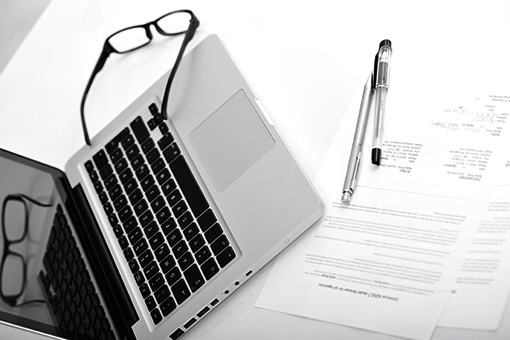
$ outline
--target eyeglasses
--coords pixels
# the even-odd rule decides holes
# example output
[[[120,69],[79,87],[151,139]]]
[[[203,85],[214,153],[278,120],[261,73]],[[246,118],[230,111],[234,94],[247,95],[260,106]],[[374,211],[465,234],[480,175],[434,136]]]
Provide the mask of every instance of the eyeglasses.
[[[28,202],[43,207],[50,207],[51,204],[42,203],[27,196],[22,194],[10,194],[4,200],[2,206],[1,224],[3,245],[3,249],[0,264],[0,298],[9,305],[13,307],[19,307],[31,303],[38,302],[42,303],[45,301],[39,300],[34,300],[18,303],[19,298],[23,295],[26,286],[27,266],[26,261],[23,255],[10,249],[12,245],[22,243],[26,238],[28,233],[29,219],[29,215]]]
[[[199,21],[191,10],[177,10],[169,13],[151,22],[142,25],[132,26],[121,30],[109,36],[104,43],[102,51],[85,89],[82,99],[80,108],[81,118],[85,142],[90,146],[91,144],[85,120],[84,109],[86,99],[94,78],[104,66],[108,57],[111,53],[124,54],[141,48],[149,44],[153,38],[151,30],[152,24],[156,28],[157,32],[165,36],[172,36],[185,34],[185,36],[170,74],[166,85],[162,103],[162,114],[163,118],[167,118],[166,110],[170,88],[187,45],[194,35],[199,25]]]

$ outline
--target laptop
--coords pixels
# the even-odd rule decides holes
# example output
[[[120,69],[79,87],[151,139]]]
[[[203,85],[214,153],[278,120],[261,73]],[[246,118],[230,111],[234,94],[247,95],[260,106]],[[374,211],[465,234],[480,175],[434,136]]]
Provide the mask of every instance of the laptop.
[[[4,203],[2,207],[2,251],[0,321],[16,326],[62,338],[125,339],[179,339],[322,216],[324,204],[282,139],[268,114],[218,37],[211,34],[184,57],[173,83],[165,121],[161,115],[161,99],[168,74],[163,76],[92,139],[92,145],[81,148],[66,164],[65,172],[4,150],[0,150],[0,198]]]

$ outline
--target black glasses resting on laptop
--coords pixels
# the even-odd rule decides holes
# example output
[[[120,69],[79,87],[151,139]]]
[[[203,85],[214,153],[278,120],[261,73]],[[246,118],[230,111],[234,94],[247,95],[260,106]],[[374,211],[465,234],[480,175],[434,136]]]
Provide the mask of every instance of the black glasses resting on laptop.
[[[23,194],[10,194],[5,197],[2,204],[1,219],[1,223],[3,246],[2,255],[0,263],[0,298],[11,307],[17,307],[36,302],[45,302],[41,300],[32,300],[20,302],[25,290],[27,274],[27,265],[25,257],[20,253],[12,249],[14,245],[19,244],[27,240],[29,225],[29,217],[30,205],[36,205],[42,207],[50,207],[51,205],[36,200]]]
[[[199,21],[192,11],[188,10],[178,10],[166,14],[155,20],[142,25],[138,25],[125,28],[109,36],[104,43],[102,51],[85,89],[82,99],[80,109],[84,137],[87,144],[91,145],[89,136],[85,120],[84,108],[86,99],[94,79],[104,66],[109,56],[113,53],[122,54],[134,51],[147,45],[152,41],[153,36],[151,30],[151,26],[155,27],[157,32],[165,36],[173,36],[185,34],[185,36],[170,74],[166,85],[161,108],[163,118],[167,119],[166,110],[170,89],[175,75],[187,45],[193,37],[195,32],[199,25]]]

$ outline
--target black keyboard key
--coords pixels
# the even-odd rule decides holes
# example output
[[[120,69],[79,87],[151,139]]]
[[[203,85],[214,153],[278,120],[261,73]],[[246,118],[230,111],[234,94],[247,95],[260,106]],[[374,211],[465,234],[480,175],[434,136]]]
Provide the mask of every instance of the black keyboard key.
[[[162,223],[171,217],[171,213],[169,208],[166,206],[164,207],[158,213],[157,211],[156,217],[158,221],[160,224]]]
[[[209,205],[204,195],[198,185],[188,165],[184,159],[183,155],[179,155],[170,165],[171,169],[174,175],[176,180],[179,185],[184,196],[187,200],[191,210],[195,216],[199,216],[203,212],[209,207]]]
[[[151,172],[146,164],[142,164],[135,172],[136,175],[139,181],[140,179],[140,181],[144,178]]]
[[[183,229],[187,228],[188,225],[193,221],[193,217],[192,217],[190,212],[188,211],[187,211],[181,215],[177,220],[180,227]]]
[[[143,120],[139,115],[130,125],[137,140],[140,144],[144,142],[149,136],[149,132]]]
[[[143,283],[145,284],[140,285],[139,289],[141,294],[144,299],[148,297],[151,293],[150,289],[147,283]]]
[[[136,188],[130,195],[129,193],[129,199],[130,203],[134,205],[135,204],[144,197],[140,189]]]
[[[154,148],[155,144],[152,138],[148,138],[142,145],[141,143],[141,149],[143,152],[143,153],[147,155],[150,151]]]
[[[174,230],[170,232],[171,233],[167,236],[167,240],[170,246],[172,247],[176,245],[182,238],[182,235],[179,229],[175,228]]]
[[[172,256],[170,255],[168,255],[164,260],[160,262],[161,269],[164,274],[165,274],[175,267],[176,263]]]
[[[145,299],[145,303],[149,311],[152,311],[157,305],[155,300],[153,296],[150,296]]]
[[[230,244],[226,236],[224,235],[222,235],[216,239],[211,245],[211,249],[214,254],[217,255],[222,252],[225,248],[227,248]]]
[[[179,190],[175,189],[177,190],[173,190],[167,197],[167,200],[170,206],[172,207],[179,202],[182,198],[182,196]]]
[[[148,245],[146,240],[143,238],[142,237],[133,247],[133,249],[136,255],[139,256],[148,249]]]
[[[116,164],[115,163],[122,158],[123,154],[122,150],[120,148],[116,147],[111,153],[110,151],[110,158],[112,162],[112,163]]]
[[[111,200],[114,201],[122,194],[122,189],[119,184],[115,185],[109,190],[108,189],[109,195]]]
[[[176,258],[178,258],[188,251],[188,247],[187,246],[185,241],[184,243],[184,240],[179,241],[176,245],[172,247],[172,250]]]
[[[131,245],[135,245],[142,237],[143,235],[142,231],[139,227],[135,227],[128,235],[128,240],[130,241]]]
[[[176,187],[177,187],[175,181],[172,179],[170,179],[170,180],[164,183],[161,187],[162,191],[163,191],[164,195],[168,195],[173,192]]]
[[[236,256],[234,251],[231,247],[227,247],[224,251],[219,254],[217,258],[219,264],[221,268],[225,267],[226,265],[232,261],[235,257]]]
[[[211,255],[211,253],[208,247],[207,246],[203,246],[199,251],[195,253],[195,257],[198,263],[201,264],[205,262]]]
[[[168,236],[177,226],[177,225],[174,219],[173,218],[169,218],[171,219],[168,219],[164,222],[161,224],[161,228],[164,234]]]
[[[92,162],[90,160],[85,163],[85,167],[88,173],[89,171],[89,173],[92,172],[94,170],[94,166]]]
[[[176,304],[173,298],[171,297],[170,297],[164,301],[160,306],[162,314],[166,317],[167,316],[176,308]]]
[[[197,252],[204,244],[205,246],[205,241],[202,235],[198,234],[192,239],[190,243],[190,247],[193,252]]]
[[[141,254],[138,258],[140,265],[143,268],[153,261],[154,257],[152,253],[152,250],[148,249],[146,251]]]
[[[153,261],[143,268],[143,272],[144,272],[146,278],[150,280],[153,276],[159,272],[159,269],[157,263],[154,261]]]
[[[155,250],[164,242],[164,238],[162,234],[159,231],[155,236],[150,239],[149,240],[149,244],[150,244],[152,249]]]
[[[135,171],[145,162],[142,155],[141,154],[137,154],[135,157],[130,160],[131,164],[131,165]]]
[[[223,233],[223,231],[219,225],[218,223],[215,223],[210,229],[205,232],[205,237],[209,243],[211,243],[218,237]]]
[[[175,217],[180,217],[183,213],[187,211],[187,207],[185,202],[186,201],[182,200],[172,207],[172,211]]]
[[[154,216],[150,210],[146,210],[145,213],[144,213],[140,216],[139,221],[143,228],[144,227],[148,225],[148,224],[154,220]]]
[[[135,179],[134,178],[130,178],[124,185],[124,188],[126,192],[127,195],[131,195],[132,192],[137,188],[138,188],[138,185]],[[128,171],[132,171],[128,169],[124,172]]]
[[[206,280],[210,280],[213,276],[219,272],[219,267],[214,258],[211,257],[201,265],[201,269],[206,279]]]
[[[157,174],[165,168],[165,163],[163,159],[161,158],[157,158],[151,165],[151,167],[154,173]]]
[[[154,251],[154,255],[155,255],[157,260],[161,262],[164,259],[168,256],[170,255],[170,251],[168,247],[165,243],[163,243]]]
[[[144,232],[147,239],[150,239],[158,232],[159,228],[159,227],[155,221],[151,221],[144,229]]]
[[[133,274],[137,272],[140,268],[138,262],[137,263],[136,259],[133,259],[128,262],[128,265],[130,269]]]
[[[160,131],[162,135],[164,135],[169,132],[169,128],[167,124],[163,122],[158,126]]]
[[[183,230],[183,233],[186,239],[189,241],[195,237],[198,234],[199,230],[197,225],[194,222],[190,224]]]
[[[145,282],[145,279],[141,271],[139,271],[133,275],[136,283],[137,283],[138,287],[139,286]]]
[[[159,310],[157,308],[150,312],[151,316],[151,317],[155,325],[156,325],[162,321],[162,316]]]
[[[118,183],[117,177],[113,174],[112,173],[104,182],[104,183],[106,190],[109,190]]]
[[[139,147],[135,144],[134,144],[125,151],[126,155],[130,161],[136,156],[139,154]]]
[[[138,217],[142,215],[148,208],[148,205],[145,199],[141,199],[141,200],[137,202],[134,206],[134,209],[135,213]]]
[[[167,281],[170,286],[174,285],[182,276],[178,267],[176,266],[174,266],[165,276],[165,277]]]
[[[125,222],[124,220],[123,226],[126,233],[127,234],[129,234],[138,224],[136,219],[134,216],[130,216]]]
[[[129,149],[134,143],[134,137],[129,133],[121,140],[121,144],[124,149],[125,150]]]
[[[158,145],[161,150],[165,150],[167,146],[169,146],[174,140],[174,136],[169,132],[166,133],[162,135],[164,136],[159,139],[161,140],[158,140]]]
[[[151,164],[158,159],[160,159],[160,153],[158,149],[153,147],[146,155],[147,161]]]
[[[148,108],[149,108],[149,110],[153,116],[159,112],[158,109],[157,105],[155,103],[151,103]]]
[[[122,157],[118,162],[114,164],[114,167],[117,173],[119,174],[121,173],[127,168],[128,164],[128,163],[126,159]]]
[[[170,163],[181,153],[179,148],[176,143],[171,143],[163,152],[163,154],[168,164],[169,163]]]
[[[194,264],[188,268],[184,273],[184,277],[185,277],[192,292],[196,292],[200,287],[204,285],[205,281],[197,265]]]
[[[108,159],[104,150],[100,150],[93,156],[93,160],[97,168],[97,169],[101,170],[107,163],[108,165]]]
[[[169,296],[170,298],[170,291],[169,287],[165,284],[163,284],[154,294],[154,296],[158,304],[160,304],[165,301]]]
[[[170,171],[169,173],[168,169],[164,168],[163,170],[158,173],[157,172],[156,178],[159,184],[161,185],[167,181],[171,178]]]
[[[122,140],[129,134],[129,130],[128,128],[124,128],[121,132],[108,143],[106,145],[106,150],[111,154],[113,153],[121,141]]]
[[[152,277],[149,281],[149,285],[152,291],[154,292],[158,289],[164,284],[165,280],[161,273],[158,273]]]
[[[158,186],[154,185],[145,191],[148,201],[151,202],[160,195],[160,191]]]
[[[180,267],[182,271],[186,270],[193,262],[193,257],[191,253],[190,252],[186,252],[185,254],[181,256],[178,260],[179,267]]]
[[[176,300],[178,304],[182,304],[191,294],[184,280],[182,279],[181,279],[175,283],[171,288],[171,289]]]
[[[99,170],[99,174],[101,178],[101,179],[105,180],[107,178],[113,173],[113,169],[109,163],[108,163]]]
[[[199,225],[201,230],[204,232],[217,221],[216,217],[211,209],[207,209],[203,214],[198,217],[197,221]]]
[[[148,175],[144,177],[143,180],[140,181],[141,186],[144,191],[148,191],[152,185],[154,185],[155,182],[153,177],[152,175]]]

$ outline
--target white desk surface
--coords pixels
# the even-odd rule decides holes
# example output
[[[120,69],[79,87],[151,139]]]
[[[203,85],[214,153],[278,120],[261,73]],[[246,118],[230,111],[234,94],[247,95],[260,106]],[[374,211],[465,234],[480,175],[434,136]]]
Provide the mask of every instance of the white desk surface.
[[[400,50],[428,53],[444,70],[445,79],[437,79],[438,85],[447,82],[469,83],[468,71],[487,81],[486,85],[510,79],[510,66],[500,47],[508,43],[510,32],[510,1],[360,1],[317,0],[312,2],[203,0],[199,1],[109,1],[97,0],[81,1],[53,0],[0,77],[0,147],[63,169],[66,161],[83,143],[79,114],[79,106],[83,90],[107,36],[121,28],[150,21],[172,10],[187,8],[193,10],[202,23],[188,49],[210,34],[215,33],[223,40],[270,113],[282,134],[311,178],[315,176],[347,108],[356,90],[364,81],[373,64],[373,58],[380,40],[392,39],[395,56]],[[255,302],[269,273],[271,263],[187,334],[185,339],[397,339],[389,336],[255,308]],[[112,55],[96,79],[88,98],[86,113],[90,133],[94,134],[172,66],[181,38],[160,38],[156,33],[156,40],[149,46],[125,56]],[[432,339],[510,339],[510,307],[508,307],[499,330],[495,333],[437,328]],[[26,333],[0,324],[1,339],[45,339],[38,335]],[[422,76],[416,68],[417,83]],[[470,70],[464,67],[470,61]]]

